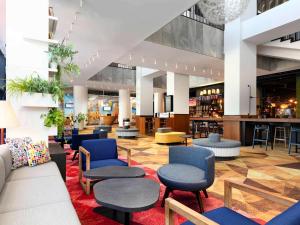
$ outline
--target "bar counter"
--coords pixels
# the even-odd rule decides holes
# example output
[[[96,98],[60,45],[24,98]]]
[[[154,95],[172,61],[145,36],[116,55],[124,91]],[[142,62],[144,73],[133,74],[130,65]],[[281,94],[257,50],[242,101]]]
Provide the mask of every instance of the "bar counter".
[[[228,139],[239,140],[243,146],[247,146],[252,144],[254,126],[260,124],[269,125],[270,129],[270,141],[271,145],[273,144],[274,132],[276,126],[282,126],[287,128],[287,130],[292,126],[300,127],[300,118],[251,118],[244,116],[225,116],[222,118],[212,118],[194,117],[190,117],[190,121],[192,122],[192,133],[195,138],[195,127],[196,123],[203,122],[210,122],[223,123],[224,134],[223,137]],[[300,141],[300,136],[299,139]]]

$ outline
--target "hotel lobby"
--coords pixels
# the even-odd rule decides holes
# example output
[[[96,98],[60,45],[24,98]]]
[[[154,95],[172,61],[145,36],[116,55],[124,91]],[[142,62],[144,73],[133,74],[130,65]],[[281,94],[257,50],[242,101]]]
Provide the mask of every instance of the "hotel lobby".
[[[142,1],[44,0],[0,0],[0,225],[130,225],[300,225],[300,105],[300,0],[146,0]]]

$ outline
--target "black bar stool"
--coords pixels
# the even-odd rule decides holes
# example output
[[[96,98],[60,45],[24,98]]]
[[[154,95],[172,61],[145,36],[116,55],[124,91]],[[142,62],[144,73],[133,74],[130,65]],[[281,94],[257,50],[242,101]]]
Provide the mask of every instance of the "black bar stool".
[[[292,126],[290,130],[289,145],[289,156],[291,153],[291,147],[294,146],[296,147],[296,153],[298,153],[298,146],[300,146],[300,142],[298,142],[298,135],[300,132],[300,127],[294,127]]]
[[[208,136],[209,130],[208,132],[208,127],[206,122],[202,122],[201,120],[201,122],[197,124],[197,128],[196,128],[199,133],[200,137],[201,138],[202,138],[202,134],[204,134],[204,137],[207,138]]]
[[[261,146],[263,142],[264,144],[265,142],[265,146],[266,150],[267,150],[269,138],[269,132],[270,130],[269,125],[255,125],[254,129],[252,145],[252,148],[254,148],[255,143],[258,142],[259,142]]]

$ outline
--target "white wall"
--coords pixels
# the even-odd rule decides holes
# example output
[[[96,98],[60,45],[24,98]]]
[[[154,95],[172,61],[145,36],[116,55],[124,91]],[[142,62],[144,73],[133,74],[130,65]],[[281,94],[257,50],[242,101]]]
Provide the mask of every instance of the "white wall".
[[[189,114],[189,76],[187,75],[176,74],[173,72],[169,72],[168,70],[167,75],[167,95],[173,95],[173,113],[176,114]]]
[[[7,79],[24,78],[35,71],[44,79],[48,79],[48,43],[29,39],[25,37],[48,40],[48,0],[28,0],[24,1],[14,0],[6,0],[6,17],[3,22],[5,23],[6,54],[6,71]],[[43,140],[48,141],[49,128],[44,127],[40,114],[47,113],[48,108],[30,107],[26,107],[22,106],[21,99],[9,96],[6,98],[10,100],[18,118],[20,123],[20,127],[16,128],[7,129],[7,137],[19,137],[30,136],[35,141]],[[3,29],[3,24],[1,24],[1,32]],[[1,8],[3,4],[1,1]]]
[[[81,113],[87,114],[88,110],[88,88],[85,86],[74,85],[73,87],[74,103],[74,110],[75,116]]]
[[[119,92],[119,112],[118,116],[119,126],[122,127],[123,125],[123,119],[128,118],[130,119],[131,115],[131,110],[130,95],[130,91],[127,89],[120,89]]]
[[[149,68],[137,67],[136,70],[136,115],[141,116],[152,116],[153,114],[153,78],[150,76],[146,76],[153,73],[157,71]]]
[[[6,35],[6,0],[0,0],[0,49],[4,54],[5,56],[5,51]]]

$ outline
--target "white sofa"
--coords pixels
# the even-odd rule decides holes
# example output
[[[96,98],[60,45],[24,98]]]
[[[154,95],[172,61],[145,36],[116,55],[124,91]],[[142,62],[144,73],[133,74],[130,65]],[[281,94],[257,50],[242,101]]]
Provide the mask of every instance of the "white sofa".
[[[34,167],[23,167],[15,170],[11,170],[11,156],[7,145],[0,145],[0,225],[75,225],[80,224],[78,217],[73,206],[68,192],[55,162],[50,162]]]

